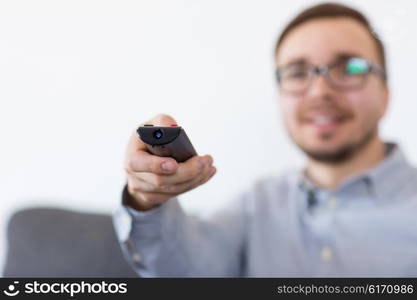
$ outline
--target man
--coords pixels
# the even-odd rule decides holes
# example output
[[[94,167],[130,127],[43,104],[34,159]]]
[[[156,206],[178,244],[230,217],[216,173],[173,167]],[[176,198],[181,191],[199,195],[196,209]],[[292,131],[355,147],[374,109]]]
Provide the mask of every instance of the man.
[[[211,156],[198,156],[178,164],[173,159],[154,156],[146,152],[144,145],[133,133],[127,152],[126,169],[128,182],[123,195],[123,208],[114,216],[122,245],[135,269],[142,276],[260,276],[264,277],[321,276],[417,276],[417,171],[407,162],[398,145],[383,142],[379,136],[378,125],[386,111],[389,97],[383,45],[361,13],[345,6],[330,3],[314,6],[302,12],[286,27],[278,41],[275,54],[283,118],[290,137],[307,156],[307,163],[304,169],[261,180],[250,190],[237,197],[219,213],[208,218],[197,218],[186,215],[179,204],[177,196],[208,181],[216,171]],[[146,123],[164,125],[176,122],[167,115],[160,115]]]

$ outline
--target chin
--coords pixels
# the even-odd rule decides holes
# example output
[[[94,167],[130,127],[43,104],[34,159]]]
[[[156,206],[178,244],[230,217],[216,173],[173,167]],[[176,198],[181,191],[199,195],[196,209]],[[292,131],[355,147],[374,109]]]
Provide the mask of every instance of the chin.
[[[311,150],[312,151],[323,151],[336,152],[344,148],[349,145],[354,143],[353,141],[349,141],[342,136],[328,135],[315,135],[306,139],[302,139],[300,143],[296,143],[299,145],[303,145],[303,147]]]
[[[355,135],[353,130],[345,131],[330,131],[318,133],[316,132],[304,132],[296,138],[297,135],[293,134],[291,135],[292,139],[303,152],[310,158],[319,161],[331,163],[342,163],[348,161],[355,154],[368,145],[377,135],[377,125],[366,130],[356,130],[360,133]]]
[[[344,147],[346,148],[342,148],[330,151],[331,150],[318,150],[302,149],[305,154],[311,159],[322,162],[331,163],[342,163],[347,161],[352,157],[355,152],[355,148],[353,147]]]
[[[350,159],[353,155],[357,149],[356,143],[341,142],[331,141],[324,141],[320,140],[306,144],[302,143],[297,143],[300,149],[310,158],[317,161],[332,163],[339,163],[344,162]]]
[[[329,143],[323,142],[325,143],[321,142],[320,143],[316,143],[308,145],[305,147],[303,147],[309,150],[309,151],[320,152],[327,152],[331,153],[338,152],[347,147],[348,147],[349,143],[341,143],[327,142]]]

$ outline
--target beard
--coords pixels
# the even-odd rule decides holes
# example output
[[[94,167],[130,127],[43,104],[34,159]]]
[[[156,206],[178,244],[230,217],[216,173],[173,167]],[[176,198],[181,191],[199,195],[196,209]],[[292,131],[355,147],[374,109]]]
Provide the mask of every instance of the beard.
[[[343,163],[351,159],[355,154],[359,152],[367,146],[377,135],[377,127],[375,126],[365,131],[363,131],[361,137],[357,141],[345,144],[341,146],[334,150],[329,151],[323,150],[316,150],[310,149],[296,142],[297,146],[311,159],[320,162],[335,164]],[[323,134],[319,137],[323,140],[328,140],[332,138],[332,134]]]
[[[291,138],[300,149],[311,159],[320,162],[332,164],[340,164],[350,160],[356,154],[368,146],[373,139],[378,136],[378,118],[376,114],[370,116],[366,122],[361,127],[357,134],[356,138],[354,137],[349,141],[347,141],[335,148],[314,149],[314,147],[310,147],[301,140],[297,138],[296,134],[290,130],[288,132]],[[354,121],[356,116],[353,110],[342,104],[345,101],[340,101],[330,94],[325,94],[325,95],[298,111],[296,117],[300,124],[311,121],[312,116],[318,112],[322,112],[327,113],[342,122],[347,122]],[[323,132],[318,137],[322,142],[330,141],[335,137],[333,132]]]

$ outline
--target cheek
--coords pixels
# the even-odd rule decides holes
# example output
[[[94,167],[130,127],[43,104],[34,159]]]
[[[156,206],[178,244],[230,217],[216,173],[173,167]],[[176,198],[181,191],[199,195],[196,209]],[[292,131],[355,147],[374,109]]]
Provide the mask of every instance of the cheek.
[[[281,95],[280,104],[282,116],[282,117],[287,127],[292,127],[295,125],[296,121],[297,114],[298,108],[298,100],[290,97],[282,97]]]
[[[354,114],[356,119],[362,123],[372,123],[380,119],[383,113],[383,102],[380,95],[373,92],[369,90],[365,90],[360,94],[356,95],[352,95],[346,99],[350,108]]]

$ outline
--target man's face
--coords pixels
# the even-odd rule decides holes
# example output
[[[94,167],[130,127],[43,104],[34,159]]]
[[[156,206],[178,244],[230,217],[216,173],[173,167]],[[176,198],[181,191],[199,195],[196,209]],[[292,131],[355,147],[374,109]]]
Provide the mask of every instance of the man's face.
[[[338,90],[329,85],[323,76],[315,77],[307,90],[301,93],[290,93],[281,90],[280,95],[283,115],[285,124],[291,138],[309,157],[320,161],[337,162],[343,161],[376,137],[378,124],[385,112],[388,100],[388,89],[382,79],[376,75],[371,73],[367,77],[365,85],[359,89],[347,90]],[[330,64],[341,56],[350,55],[364,58],[375,64],[381,65],[375,43],[365,28],[357,21],[347,18],[323,18],[309,21],[296,27],[286,36],[277,52],[277,66],[286,66],[295,62],[303,64],[318,65]]]

